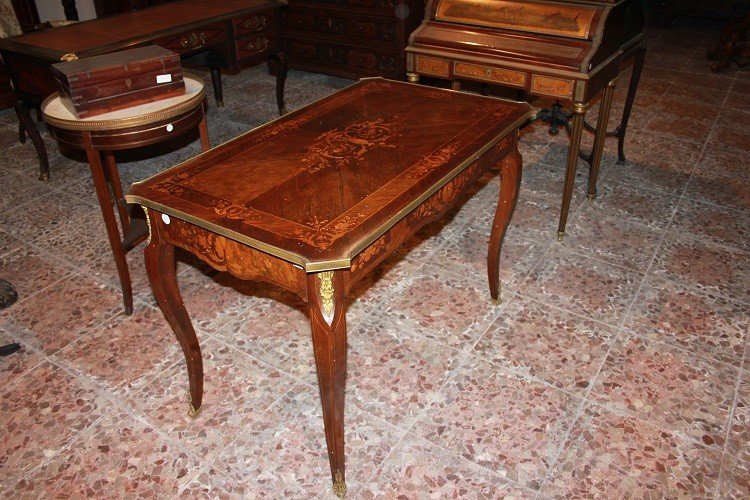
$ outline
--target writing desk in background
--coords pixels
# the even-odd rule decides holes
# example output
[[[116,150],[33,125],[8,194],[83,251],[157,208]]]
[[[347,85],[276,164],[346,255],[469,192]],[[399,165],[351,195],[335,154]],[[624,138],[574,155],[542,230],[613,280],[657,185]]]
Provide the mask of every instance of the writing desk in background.
[[[41,104],[45,98],[58,91],[50,67],[64,59],[82,58],[155,43],[184,56],[212,49],[222,56],[231,72],[255,65],[274,57],[280,65],[277,75],[277,102],[281,113],[283,106],[283,86],[286,73],[285,57],[277,50],[277,9],[283,2],[279,0],[182,0],[141,10],[8,38],[0,39],[0,54],[8,69],[18,100],[15,107],[20,122],[19,137],[24,142],[26,131],[35,145],[40,161],[40,178],[49,179],[48,159],[46,150],[30,111]]]

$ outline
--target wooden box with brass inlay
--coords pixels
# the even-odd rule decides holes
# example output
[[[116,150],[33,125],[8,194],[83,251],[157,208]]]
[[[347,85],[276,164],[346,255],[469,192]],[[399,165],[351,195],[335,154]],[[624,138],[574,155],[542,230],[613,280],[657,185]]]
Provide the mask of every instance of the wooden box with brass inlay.
[[[179,55],[161,47],[154,45],[51,65],[53,73],[58,84],[63,102],[78,118],[85,118],[116,110],[180,95],[185,93],[185,88]]]

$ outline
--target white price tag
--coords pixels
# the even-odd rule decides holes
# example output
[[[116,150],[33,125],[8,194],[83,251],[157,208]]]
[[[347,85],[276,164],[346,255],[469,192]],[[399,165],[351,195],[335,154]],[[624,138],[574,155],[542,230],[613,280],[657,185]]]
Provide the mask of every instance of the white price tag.
[[[157,75],[156,78],[156,82],[159,83],[168,83],[172,81],[172,75],[170,74],[164,74],[162,75]]]

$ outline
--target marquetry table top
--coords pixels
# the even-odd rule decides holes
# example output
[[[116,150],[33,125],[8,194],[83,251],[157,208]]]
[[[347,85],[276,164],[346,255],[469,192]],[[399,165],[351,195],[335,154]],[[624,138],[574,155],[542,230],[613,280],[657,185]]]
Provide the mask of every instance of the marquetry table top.
[[[138,105],[86,118],[78,118],[69,107],[65,105],[59,93],[52,94],[42,103],[41,107],[45,121],[51,125],[67,130],[81,130],[97,131],[121,129],[141,125],[146,125],[175,117],[194,109],[197,105],[202,105],[205,97],[204,85],[197,79],[185,76],[186,93],[181,95]]]
[[[461,172],[486,151],[519,127],[532,114],[528,104],[374,78],[363,80],[343,90],[259,128],[133,186],[127,200],[189,222],[301,266],[308,271],[348,268],[353,257]]]

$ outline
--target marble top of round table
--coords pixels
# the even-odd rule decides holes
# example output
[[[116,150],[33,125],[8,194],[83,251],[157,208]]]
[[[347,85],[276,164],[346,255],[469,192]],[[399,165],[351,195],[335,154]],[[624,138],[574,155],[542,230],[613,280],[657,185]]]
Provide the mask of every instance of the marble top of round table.
[[[97,131],[119,129],[148,124],[175,117],[193,109],[202,104],[205,96],[203,83],[195,78],[185,76],[184,79],[186,87],[186,93],[182,95],[168,98],[113,111],[87,118],[77,118],[73,112],[65,105],[58,92],[50,96],[42,103],[41,108],[46,122],[53,126],[69,130],[80,130]]]

